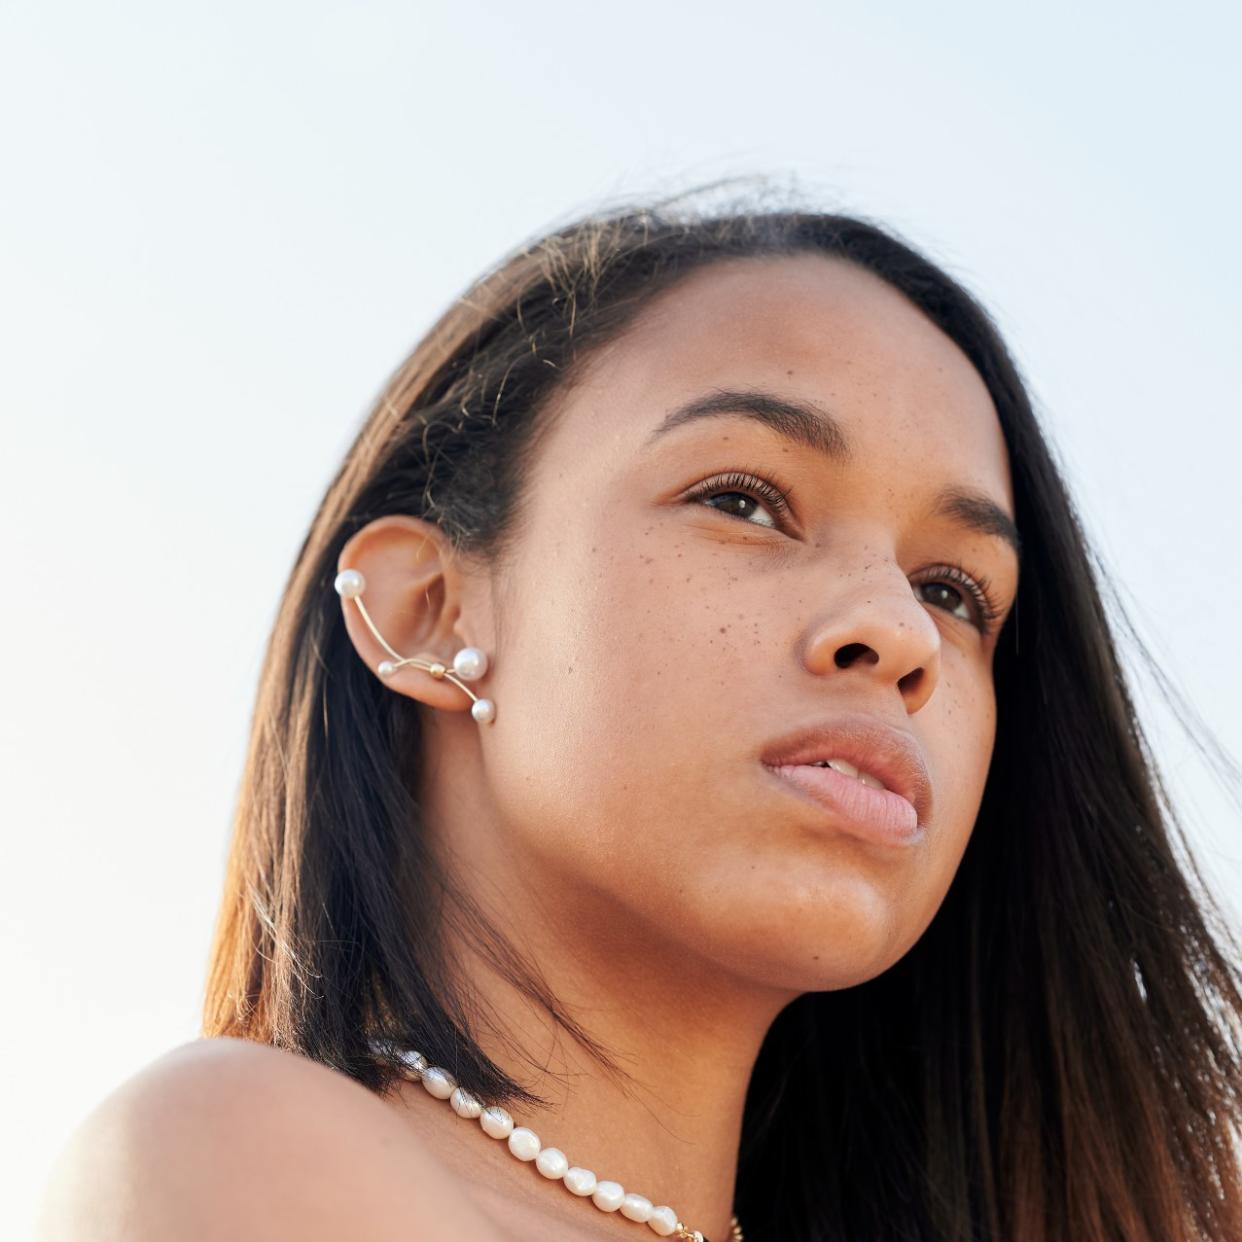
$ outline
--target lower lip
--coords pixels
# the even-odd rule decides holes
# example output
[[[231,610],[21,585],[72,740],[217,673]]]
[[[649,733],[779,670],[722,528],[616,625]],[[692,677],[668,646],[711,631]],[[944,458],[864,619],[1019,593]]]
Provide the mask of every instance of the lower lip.
[[[924,833],[913,804],[895,792],[873,788],[854,778],[830,768],[807,765],[765,765],[769,769],[830,813],[839,826],[857,836],[889,845],[910,845],[921,839]]]

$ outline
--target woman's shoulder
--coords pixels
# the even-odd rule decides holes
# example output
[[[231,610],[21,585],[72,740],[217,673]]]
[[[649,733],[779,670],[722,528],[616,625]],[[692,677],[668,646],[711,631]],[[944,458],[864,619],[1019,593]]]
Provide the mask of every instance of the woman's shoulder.
[[[374,1094],[348,1077],[298,1054],[249,1040],[220,1037],[190,1041],[165,1053],[121,1084],[86,1116],[61,1153],[45,1190],[37,1242],[137,1242],[174,1237],[190,1242],[220,1239],[312,1242],[347,1236],[369,1242],[403,1242],[412,1235],[433,1239],[496,1237],[495,1229],[457,1192],[456,1180]]]

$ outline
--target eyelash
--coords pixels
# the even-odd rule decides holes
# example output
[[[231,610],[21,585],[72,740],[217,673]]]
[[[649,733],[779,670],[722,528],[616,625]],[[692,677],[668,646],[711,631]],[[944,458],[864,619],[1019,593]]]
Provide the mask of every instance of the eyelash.
[[[756,474],[746,471],[734,471],[707,479],[695,485],[684,497],[688,502],[738,492],[763,501],[782,524],[791,516],[792,488],[774,483]],[[949,581],[960,587],[971,597],[979,611],[981,631],[986,634],[991,632],[1001,611],[992,591],[990,581],[983,575],[971,576],[958,566],[941,563],[927,572],[935,576],[915,585],[925,585],[929,582]]]

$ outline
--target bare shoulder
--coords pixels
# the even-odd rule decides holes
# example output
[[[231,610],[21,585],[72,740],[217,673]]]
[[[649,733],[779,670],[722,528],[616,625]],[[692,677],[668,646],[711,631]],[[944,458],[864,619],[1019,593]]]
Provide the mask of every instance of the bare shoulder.
[[[500,1235],[459,1190],[459,1182],[375,1095],[348,1077],[301,1056],[247,1040],[216,1038],[192,1041],[171,1050],[122,1083],[85,1118],[62,1151],[45,1190],[36,1242],[145,1242],[149,1240],[310,1242],[347,1237],[364,1242],[406,1242],[412,1235],[434,1242],[468,1236],[490,1242]]]

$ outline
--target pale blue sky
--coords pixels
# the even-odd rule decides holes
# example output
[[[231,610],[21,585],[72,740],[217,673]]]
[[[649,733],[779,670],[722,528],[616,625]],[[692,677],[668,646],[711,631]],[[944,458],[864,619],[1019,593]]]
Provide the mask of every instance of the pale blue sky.
[[[1240,202],[1237,5],[1043,4],[1020,13],[995,4],[747,4],[391,3],[0,3],[0,410],[0,514],[10,538],[0,749],[6,795],[4,931],[9,948],[3,1113],[9,1121],[0,1235],[24,1234],[34,1188],[69,1129],[103,1094],[162,1051],[195,1035],[205,958],[262,646],[284,578],[322,491],[385,374],[469,279],[525,237],[601,201],[731,174],[770,173],[826,204],[885,219],[968,283],[997,316],[1025,372],[1096,544],[1145,640],[1229,753],[1242,757],[1239,576]],[[1138,699],[1202,860],[1237,921],[1242,904],[1242,820],[1144,681]]]

